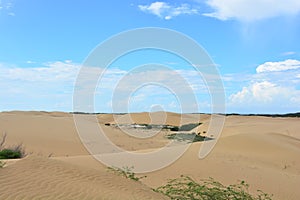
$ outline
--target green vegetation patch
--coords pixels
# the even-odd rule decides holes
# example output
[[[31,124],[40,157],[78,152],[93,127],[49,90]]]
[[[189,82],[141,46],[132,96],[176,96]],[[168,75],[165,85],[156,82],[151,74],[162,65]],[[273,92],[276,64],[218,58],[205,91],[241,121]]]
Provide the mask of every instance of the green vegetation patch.
[[[14,159],[21,158],[25,156],[25,151],[24,153],[23,145],[21,144],[9,147],[5,147],[6,137],[7,135],[4,133],[0,139],[0,159]]]
[[[190,131],[198,126],[202,124],[203,123],[188,123],[190,124],[185,124],[179,127],[179,131]]]
[[[210,139],[204,136],[198,135],[194,133],[173,133],[175,134],[170,134],[166,135],[166,138],[182,142],[183,141],[185,141],[189,143],[203,141],[206,139]]]
[[[4,149],[0,151],[0,159],[15,159],[20,158],[22,157],[22,153],[21,151],[17,151],[10,149]]]
[[[154,191],[161,193],[169,197],[173,200],[271,200],[272,196],[265,193],[261,191],[256,191],[259,193],[255,196],[248,193],[248,189],[249,185],[242,181],[238,184],[226,186],[212,179],[205,180],[200,183],[195,182],[193,179],[187,176],[182,176],[176,179],[170,180],[167,184],[156,189]]]

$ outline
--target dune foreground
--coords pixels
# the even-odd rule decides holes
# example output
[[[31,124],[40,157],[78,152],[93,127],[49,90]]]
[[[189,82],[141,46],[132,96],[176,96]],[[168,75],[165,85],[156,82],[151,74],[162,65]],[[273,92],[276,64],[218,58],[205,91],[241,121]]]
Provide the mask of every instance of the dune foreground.
[[[187,175],[198,181],[211,177],[225,184],[233,184],[243,180],[250,184],[249,192],[254,194],[258,189],[273,195],[273,199],[287,200],[299,200],[300,192],[298,188],[300,184],[300,119],[287,117],[237,116],[227,116],[221,136],[212,152],[205,158],[200,160],[198,156],[199,150],[203,142],[192,143],[188,150],[177,161],[162,169],[137,176],[148,176],[137,182],[117,175],[107,170],[107,167],[92,157],[84,147],[77,133],[72,114],[57,112],[17,112],[0,112],[0,134],[7,133],[6,146],[23,143],[27,156],[19,161],[6,161],[6,166],[0,169],[0,199],[169,199],[164,196],[153,191],[152,188],[156,188],[167,183],[169,179],[177,178],[181,175]],[[173,113],[164,114],[160,113],[138,113],[122,115],[102,114],[97,115],[98,123],[111,141],[121,148],[130,151],[139,152],[152,151],[164,147],[169,141],[165,136],[165,131],[148,138],[140,139],[125,134],[118,128],[112,125],[117,124],[162,124],[161,118],[166,117],[165,124],[172,125],[201,122],[202,124],[193,131],[203,133],[207,131],[211,115],[189,114],[180,115]],[[143,134],[143,131],[135,130],[135,134]]]
[[[76,166],[60,161],[38,157],[30,157],[22,160],[13,165],[7,167],[1,170],[0,177],[0,183],[1,187],[0,192],[0,199],[71,199],[152,199],[168,199],[160,194],[154,192],[148,187],[138,182],[132,181],[129,180],[103,170],[92,170]]]

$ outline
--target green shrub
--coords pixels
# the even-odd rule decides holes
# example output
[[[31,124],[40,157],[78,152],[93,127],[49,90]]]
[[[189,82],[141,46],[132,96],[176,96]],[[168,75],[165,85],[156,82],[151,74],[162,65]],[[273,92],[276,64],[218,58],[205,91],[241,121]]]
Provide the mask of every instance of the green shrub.
[[[0,139],[0,159],[12,159],[21,158],[25,156],[25,152],[23,148],[23,145],[21,144],[16,145],[8,147],[5,147],[5,144],[7,135],[5,132]]]
[[[10,149],[2,149],[4,150],[0,151],[0,159],[15,159],[20,158],[22,157],[22,153],[21,151],[17,151]]]
[[[258,190],[258,193],[255,197],[248,193],[248,189],[249,185],[242,181],[238,184],[234,185],[225,186],[218,182],[211,179],[203,181],[201,184],[196,182],[191,178],[187,176],[182,176],[179,178],[171,180],[165,185],[158,188],[153,191],[159,192],[169,197],[174,200],[271,200],[271,196]]]

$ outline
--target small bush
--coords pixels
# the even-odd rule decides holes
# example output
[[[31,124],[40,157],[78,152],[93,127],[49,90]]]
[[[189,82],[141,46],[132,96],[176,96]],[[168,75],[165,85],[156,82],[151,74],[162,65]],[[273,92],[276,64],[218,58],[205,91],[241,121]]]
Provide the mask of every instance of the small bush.
[[[271,200],[271,196],[259,190],[257,196],[253,196],[248,193],[248,189],[249,185],[242,181],[238,184],[233,185],[225,186],[211,178],[211,179],[203,181],[202,184],[196,182],[191,178],[187,176],[182,176],[179,178],[171,180],[165,185],[158,188],[153,191],[159,192],[169,197],[173,200]]]
[[[0,159],[15,159],[20,158],[22,157],[22,153],[19,151],[15,151],[11,149],[2,149],[4,150],[0,151]]]
[[[25,152],[22,144],[20,144],[6,148],[5,147],[6,136],[7,136],[5,132],[2,136],[2,138],[0,140],[0,159],[14,159],[21,158],[25,156]]]
[[[123,167],[122,169],[120,168],[112,167],[108,167],[109,170],[115,172],[113,173],[117,173],[117,174],[122,176],[128,179],[135,180],[133,181],[138,181],[143,178],[145,178],[148,176],[137,177],[135,173],[133,171],[132,173],[133,167],[129,168],[130,167]]]

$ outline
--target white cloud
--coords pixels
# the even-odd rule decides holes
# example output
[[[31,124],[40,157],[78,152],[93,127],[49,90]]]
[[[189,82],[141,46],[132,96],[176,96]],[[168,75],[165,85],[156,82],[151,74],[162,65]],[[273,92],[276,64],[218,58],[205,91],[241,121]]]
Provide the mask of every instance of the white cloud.
[[[138,7],[141,11],[153,14],[161,18],[168,20],[172,19],[174,17],[181,15],[189,15],[198,14],[198,10],[196,8],[192,8],[189,4],[182,4],[179,6],[177,6],[171,5],[165,2],[155,2],[148,5],[138,5]]]
[[[72,95],[74,83],[79,69],[79,64],[58,61],[56,62],[49,62],[44,64],[39,67],[18,67],[5,64],[0,64],[0,98],[5,96],[1,100],[0,110],[53,110],[72,111]],[[27,66],[31,63],[27,63],[25,65]]]
[[[298,0],[240,0],[207,0],[206,3],[209,6],[214,10],[214,12],[208,13],[203,14],[203,15],[216,18],[222,20],[236,19],[242,21],[252,21],[265,19],[280,16],[284,16],[295,15],[300,12],[300,1]]]
[[[0,0],[0,12],[2,11],[6,13],[7,15],[11,16],[15,16],[15,14],[16,13],[12,12],[13,4],[11,1],[12,0],[6,0],[2,1]]]
[[[240,91],[234,94],[229,97],[229,106],[231,109],[238,110],[241,112],[245,111],[245,112],[263,113],[267,112],[276,113],[283,112],[283,113],[299,111],[300,107],[300,91],[295,89],[296,88],[290,87],[280,86],[271,82],[264,81],[262,82],[255,82],[244,88]]]
[[[165,11],[170,9],[170,7],[167,3],[163,2],[155,2],[148,5],[140,5],[138,6],[140,10],[146,12],[146,11],[151,13],[160,17],[162,17],[162,13],[165,12]]]
[[[296,112],[300,110],[300,92],[299,88],[300,78],[300,61],[294,60],[284,60],[286,61],[274,62],[267,62],[257,67],[256,74],[237,74],[229,75],[229,81],[225,81],[225,87],[229,97],[228,100],[228,108],[229,112],[256,113],[279,113]],[[236,87],[241,86],[242,88],[237,91]]]
[[[255,103],[253,102],[260,103],[269,103],[273,102],[275,98],[282,98],[290,96],[291,92],[290,88],[281,87],[273,83],[266,81],[262,81],[264,82],[256,82],[247,87],[243,87],[243,89],[235,94],[233,94],[229,97],[232,102],[235,103]]]
[[[27,81],[34,82],[38,81],[47,82],[47,81],[70,80],[70,79],[74,80],[77,74],[80,67],[80,65],[78,64],[72,63],[68,61],[66,62],[57,61],[55,62],[49,62],[44,64],[44,66],[38,67],[10,67],[0,66],[0,77],[1,79],[12,80]],[[29,64],[33,62],[27,62]]]
[[[284,52],[280,55],[285,56],[295,55],[297,53],[293,51],[287,51],[289,52]]]
[[[167,88],[173,86],[177,89],[181,88],[179,93],[184,93],[189,91],[190,89],[196,93],[208,93],[206,86],[202,78],[197,71],[193,70],[173,70],[158,69],[154,70],[148,70],[133,72],[127,72],[119,74],[114,74],[114,76],[110,75],[111,76],[104,75],[101,81],[102,88],[119,90],[121,92],[130,90],[134,90],[138,86],[144,85],[145,83],[149,83],[149,85],[156,83],[161,85],[161,88],[165,87]],[[151,93],[162,94],[166,93],[166,89],[159,90],[155,89],[152,91],[153,87],[149,87]]]
[[[133,103],[138,103],[145,100],[146,96],[144,93],[141,93],[134,95],[130,97],[130,101],[135,102]]]
[[[29,60],[25,62],[28,64],[32,64],[36,63],[36,62]]]
[[[256,72],[258,73],[271,72],[276,72],[290,70],[295,69],[299,69],[300,67],[300,62],[299,60],[295,60],[289,59],[288,60],[276,62],[265,62],[265,63],[260,65],[256,68]]]
[[[0,102],[1,100],[0,110],[58,110],[71,111],[74,86],[75,81],[81,66],[80,64],[68,60],[62,61],[49,62],[42,64],[38,67],[27,67],[31,65],[38,66],[38,63],[30,62],[24,63],[25,67],[14,66],[0,63]],[[167,105],[173,100],[172,92],[166,89],[169,86],[173,88],[175,93],[183,98],[185,102],[190,102],[191,96],[193,92],[197,95],[207,95],[209,100],[209,95],[202,79],[198,73],[193,70],[171,70],[167,71],[162,69],[139,71],[132,73],[116,68],[109,68],[103,75],[95,92],[96,110],[106,112],[111,108],[107,105],[115,91],[120,98],[117,99],[123,100],[124,94],[130,90],[138,89],[137,93],[133,93],[131,101],[137,105],[141,104],[141,107],[136,107],[141,111],[151,103],[160,103],[167,108],[176,109]],[[90,86],[95,88],[95,82],[91,81],[91,77],[95,77],[102,70],[99,68],[90,68],[83,78],[83,84],[87,84],[94,83]],[[151,82],[158,82],[162,85],[151,85]],[[149,85],[142,85],[143,82],[149,82]],[[123,109],[124,105],[120,103],[120,110]],[[115,88],[118,84],[119,88]],[[142,87],[139,90],[138,86]]]
[[[256,70],[257,73],[248,77],[246,81],[239,75],[233,78],[242,85],[248,82],[248,86],[244,86],[240,91],[236,91],[232,93],[229,97],[229,104],[231,108],[247,110],[258,112],[262,112],[264,110],[267,112],[280,112],[280,110],[284,112],[297,112],[300,108],[300,104],[295,102],[299,102],[300,98],[300,90],[296,89],[298,88],[299,81],[297,80],[300,76],[299,71],[300,69],[300,61],[296,60],[284,60],[286,61],[272,62],[267,62],[257,67]],[[235,81],[235,87],[237,84]]]

